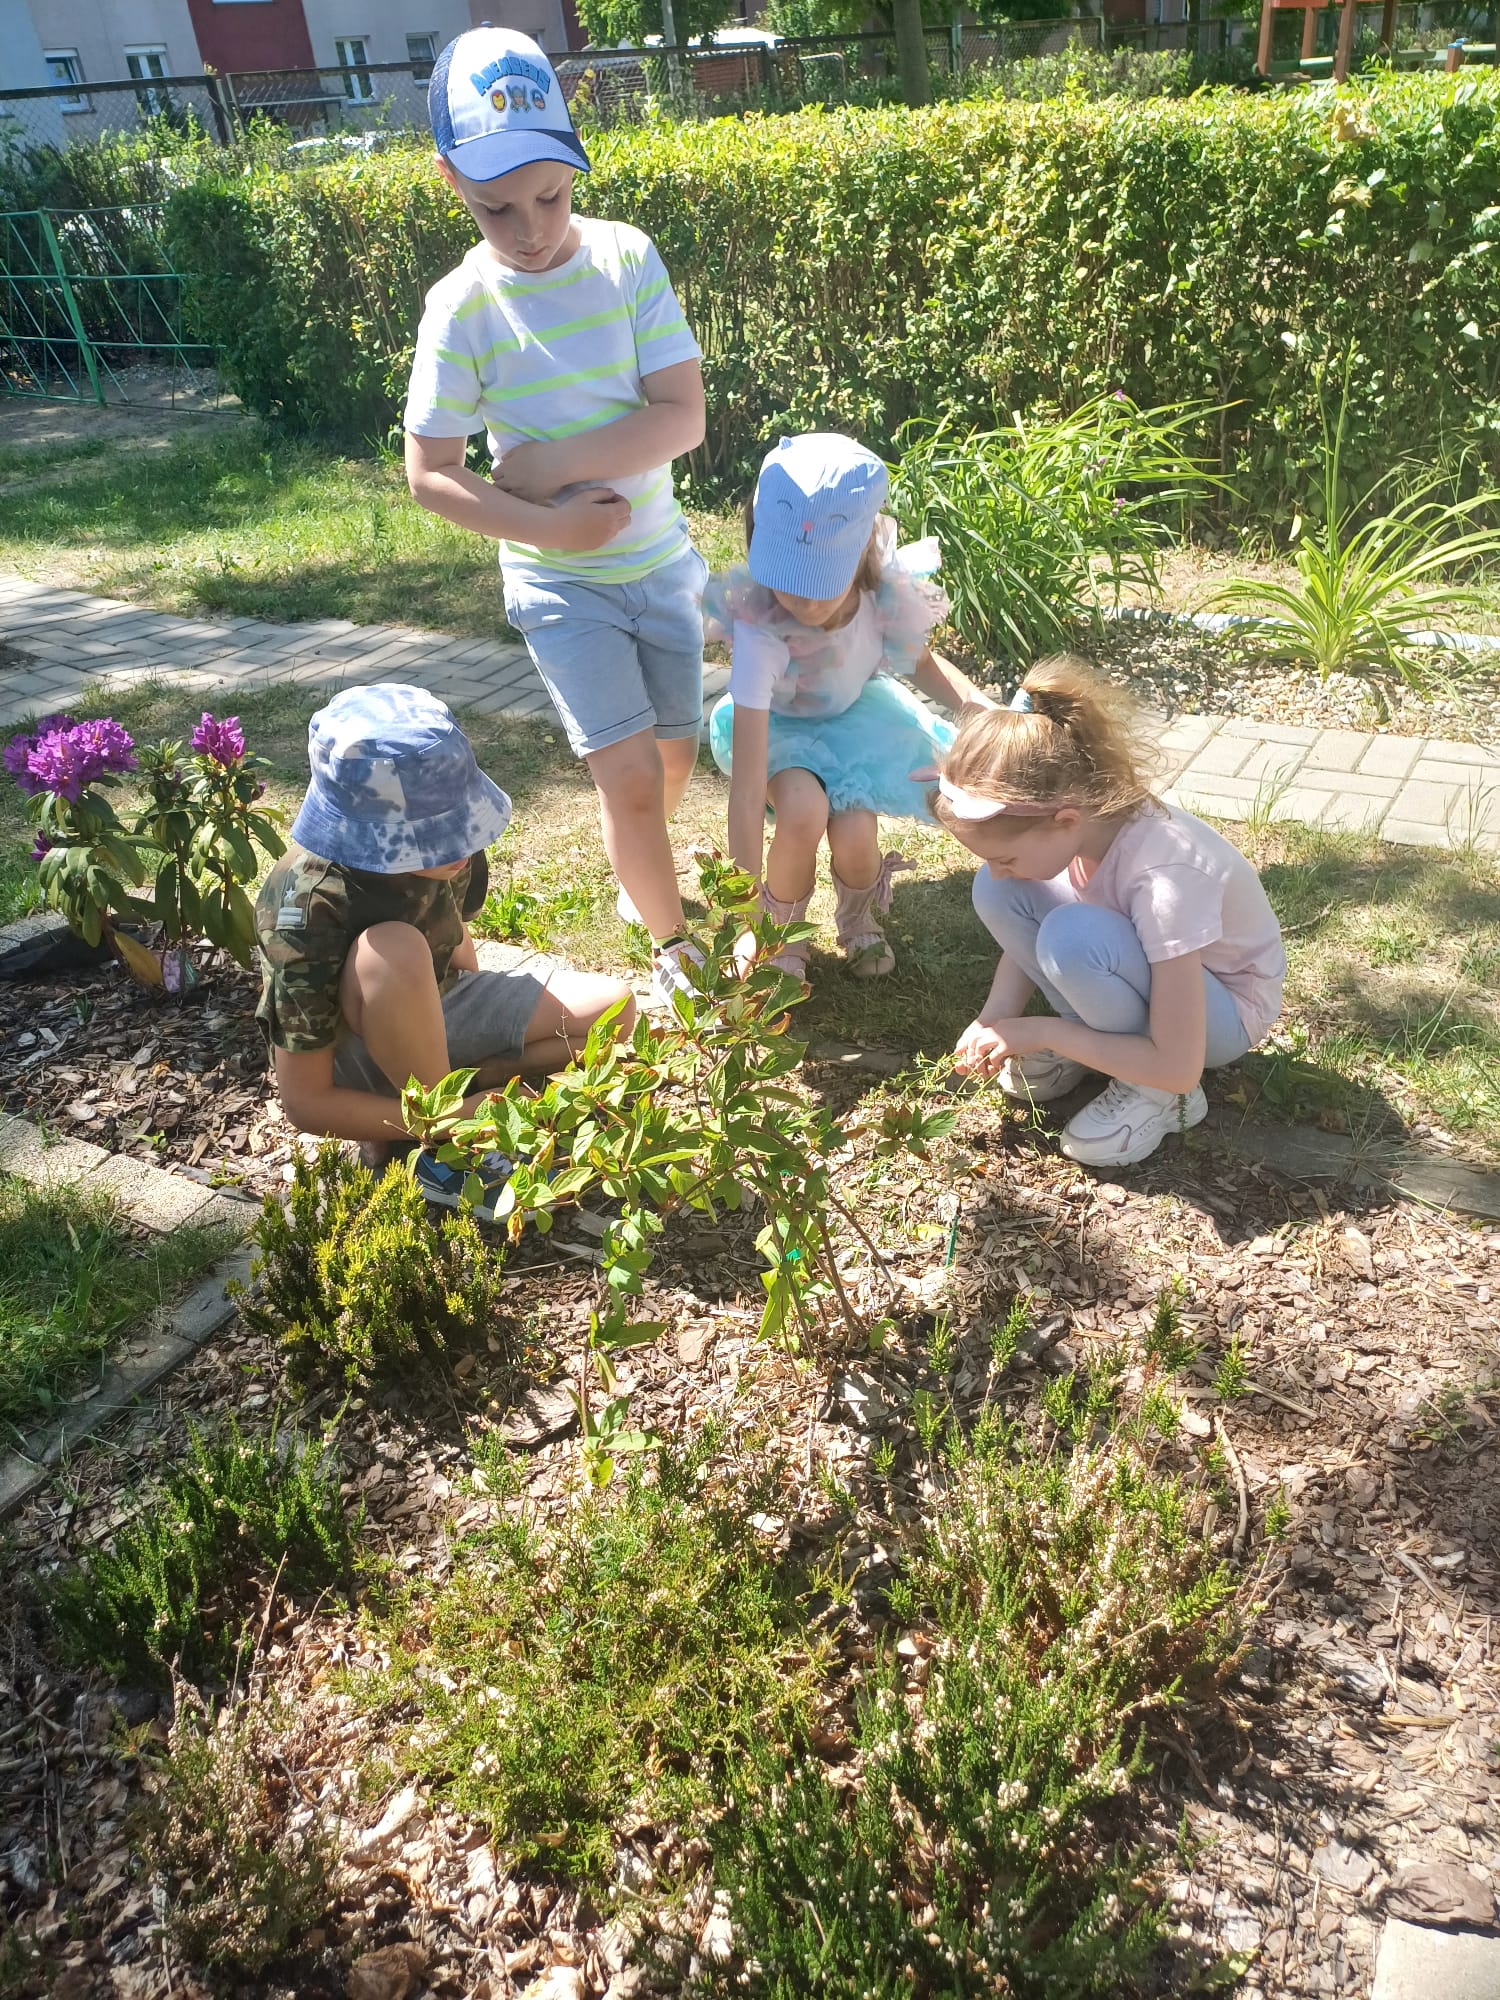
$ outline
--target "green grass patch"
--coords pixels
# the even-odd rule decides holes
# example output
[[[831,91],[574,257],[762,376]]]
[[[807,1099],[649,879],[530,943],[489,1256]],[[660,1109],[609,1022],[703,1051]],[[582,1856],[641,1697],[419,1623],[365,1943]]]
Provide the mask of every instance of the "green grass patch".
[[[132,1231],[108,1196],[68,1184],[42,1190],[16,1177],[0,1174],[0,1430],[17,1434],[94,1377],[117,1334],[173,1298],[184,1284],[224,1251],[233,1233],[223,1228],[181,1228],[164,1237],[144,1237]]]
[[[344,456],[246,420],[186,432],[152,454],[144,477],[140,447],[123,441],[48,455],[46,476],[0,487],[0,566],[186,615],[223,614],[282,621],[346,618],[357,624],[401,624],[496,641],[507,637],[494,545],[421,509],[410,497],[400,459],[386,451]],[[744,556],[733,522],[707,514],[692,519],[700,544],[716,565]],[[34,451],[0,452],[0,479],[36,467]]]
[[[1500,862],[1484,854],[1388,846],[1367,837],[1274,822],[1254,842],[1268,894],[1288,934],[1287,1012],[1265,1047],[1245,1060],[1241,1093],[1256,1110],[1297,1121],[1312,1121],[1360,1135],[1420,1117],[1433,1121],[1487,1150],[1500,1149],[1500,1001],[1493,973],[1500,964]]]
[[[585,1495],[556,1526],[518,1517],[457,1545],[451,1581],[405,1610],[397,1659],[389,1675],[361,1690],[417,1717],[399,1754],[522,1858],[540,1857],[567,1875],[601,1881],[611,1870],[616,1830],[628,1811],[660,1824],[699,1824],[714,1800],[725,1763],[745,1757],[758,1737],[785,1742],[809,1718],[827,1643],[806,1629],[797,1602],[798,1580],[764,1553],[740,1512],[699,1488],[690,1458],[649,1486],[635,1467],[603,1496]]]
[[[227,1678],[265,1588],[303,1597],[351,1583],[362,1512],[352,1521],[344,1515],[337,1459],[326,1446],[277,1431],[249,1437],[232,1418],[217,1434],[191,1430],[185,1462],[171,1471],[150,1503],[118,1530],[112,1547],[89,1555],[47,1581],[45,1597],[60,1650],[69,1662],[138,1681],[165,1682],[174,1666],[187,1679]]]

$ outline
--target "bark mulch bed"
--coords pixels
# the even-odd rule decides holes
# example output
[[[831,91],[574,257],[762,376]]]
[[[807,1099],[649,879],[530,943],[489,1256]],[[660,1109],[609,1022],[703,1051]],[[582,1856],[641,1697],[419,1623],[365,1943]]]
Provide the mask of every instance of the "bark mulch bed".
[[[1116,1181],[1079,1172],[1026,1122],[971,1102],[933,1169],[911,1163],[879,1190],[882,1239],[912,1327],[945,1304],[958,1334],[948,1375],[934,1379],[917,1333],[872,1356],[829,1355],[800,1368],[757,1341],[758,1259],[732,1230],[674,1228],[648,1305],[670,1332],[630,1358],[632,1417],[671,1436],[720,1418],[730,1454],[782,1453],[790,1469],[785,1532],[835,1551],[857,1583],[840,1643],[856,1650],[896,1638],[880,1608],[886,1538],[921,1506],[917,1487],[877,1482],[867,1461],[884,1438],[909,1462],[914,1390],[946,1393],[962,1420],[987,1398],[1029,1411],[1049,1376],[1146,1324],[1161,1286],[1177,1277],[1204,1355],[1179,1385],[1191,1437],[1221,1436],[1230,1478],[1198,1492],[1198,1528],[1243,1564],[1251,1644],[1221,1710],[1185,1717],[1158,1749],[1148,1830],[1176,1924],[1203,1963],[1238,1953],[1246,1989],[1276,1996],[1367,1993],[1381,1918],[1457,1897],[1492,1924],[1500,1869],[1499,1487],[1494,1476],[1500,1233],[1417,1207],[1306,1189],[1189,1143]],[[10,1601],[0,1662],[0,1903],[13,1926],[11,1994],[183,1996],[210,1990],[170,1954],[127,1841],[145,1747],[166,1737],[169,1705],[152,1694],[93,1685],[48,1663],[24,1605],[24,1579],[109,1537],[194,1422],[232,1412],[247,1427],[270,1425],[284,1389],[281,1357],[235,1324],[132,1419],[86,1450],[12,1526],[1,1588]],[[334,1684],[335,1668],[374,1664],[369,1635],[347,1612],[295,1613],[272,1591],[254,1670],[295,1716],[278,1754],[299,1797],[341,1799],[346,1817],[334,1908],[284,1975],[233,1985],[244,1994],[623,1996],[644,1989],[619,1917],[534,1867],[516,1870],[478,1828],[400,1777],[363,1794],[355,1776],[383,1751],[372,1725]],[[228,974],[197,1008],[155,1005],[102,972],[55,991],[0,991],[4,1105],[194,1175],[279,1188],[290,1140],[268,1098],[247,980]],[[439,1383],[418,1374],[352,1402],[338,1434],[347,1492],[366,1503],[371,1544],[410,1574],[443,1575],[451,1536],[501,1506],[470,1479],[466,1431],[497,1385],[482,1354]],[[541,1512],[569,1506],[579,1475],[562,1376],[575,1373],[593,1293],[590,1232],[573,1220],[508,1265],[516,1315],[536,1326],[558,1369],[499,1421],[525,1464],[527,1503]],[[986,1329],[1017,1291],[1029,1294],[1040,1337],[1018,1366],[994,1375]],[[671,1829],[657,1829],[631,1863],[648,1884],[685,1866]],[[1211,1385],[1218,1360],[1237,1337],[1249,1376],[1246,1394],[1223,1404]],[[1267,1541],[1259,1525],[1279,1489],[1291,1507],[1287,1534]],[[860,1079],[810,1068],[814,1088],[856,1090]],[[856,1496],[852,1518],[828,1499],[830,1471]],[[19,1968],[39,1946],[52,1984]],[[686,1903],[688,1921],[707,1920],[707,1888]]]

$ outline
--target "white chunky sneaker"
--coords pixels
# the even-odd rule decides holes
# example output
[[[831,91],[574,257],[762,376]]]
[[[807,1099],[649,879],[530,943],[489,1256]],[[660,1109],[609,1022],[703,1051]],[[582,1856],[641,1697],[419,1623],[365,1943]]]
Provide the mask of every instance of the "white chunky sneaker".
[[[642,921],[638,911],[627,890],[621,885],[618,890],[616,901],[616,909],[619,920],[626,925],[640,925]]]
[[[1062,1057],[1049,1050],[1041,1050],[1029,1055],[1009,1058],[997,1074],[997,1082],[1004,1093],[1023,1102],[1045,1103],[1060,1098],[1074,1089],[1089,1073],[1084,1065]]]
[[[1061,1137],[1061,1150],[1066,1156],[1082,1164],[1103,1167],[1121,1167],[1136,1163],[1152,1155],[1164,1139],[1199,1123],[1207,1116],[1206,1098],[1200,1086],[1185,1094],[1132,1085],[1114,1078],[1101,1093],[1070,1120]]]
[[[687,968],[701,966],[704,962],[702,952],[688,940],[678,940],[657,949],[654,954],[650,982],[651,1004],[672,1013],[673,994],[680,992],[693,997],[697,991]]]

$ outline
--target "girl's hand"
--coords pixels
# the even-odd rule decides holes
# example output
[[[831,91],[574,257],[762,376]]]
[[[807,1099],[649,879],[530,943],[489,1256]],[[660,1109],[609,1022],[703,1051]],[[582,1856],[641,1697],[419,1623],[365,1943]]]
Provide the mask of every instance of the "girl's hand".
[[[1010,1057],[1032,1054],[1047,1046],[1046,1037],[1048,1024],[1044,1019],[1013,1018],[990,1022],[978,1018],[967,1027],[955,1047],[956,1066],[961,1073],[986,1077],[993,1076]]]

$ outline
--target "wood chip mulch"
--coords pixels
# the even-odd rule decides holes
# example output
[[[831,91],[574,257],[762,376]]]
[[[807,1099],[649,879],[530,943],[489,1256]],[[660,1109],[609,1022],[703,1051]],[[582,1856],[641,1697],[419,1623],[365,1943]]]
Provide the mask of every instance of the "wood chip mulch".
[[[1204,1356],[1179,1382],[1189,1439],[1223,1435],[1234,1478],[1216,1492],[1199,1479],[1197,1526],[1225,1554],[1241,1546],[1251,1644],[1221,1712],[1189,1718],[1157,1747],[1151,1827],[1172,1918],[1201,1965],[1238,1954],[1247,1991],[1293,1996],[1367,1993],[1383,1915],[1454,1895],[1492,1913],[1500,1874],[1499,1486],[1493,1476],[1500,1395],[1500,1233],[1411,1204],[1305,1189],[1189,1142],[1117,1182],[1078,1171],[1038,1131],[972,1103],[934,1166],[902,1166],[879,1188],[880,1238],[892,1285],[908,1335],[877,1355],[828,1354],[801,1368],[757,1341],[758,1258],[733,1229],[673,1225],[648,1304],[670,1332],[629,1359],[633,1417],[671,1436],[721,1418],[730,1462],[786,1461],[783,1530],[809,1551],[835,1551],[856,1588],[842,1643],[857,1650],[896,1638],[882,1608],[888,1549],[923,1507],[909,1408],[918,1386],[949,1396],[961,1417],[994,1397],[1029,1413],[1048,1375],[1145,1326],[1161,1285],[1178,1276]],[[126,1839],[141,1770],[120,1729],[161,1738],[167,1713],[154,1695],[90,1686],[45,1661],[24,1603],[24,1578],[109,1537],[194,1421],[227,1412],[268,1425],[284,1393],[280,1357],[235,1325],[114,1434],[86,1450],[14,1524],[0,1588],[10,1594],[0,1679],[0,1909],[50,1964],[54,1995],[185,1996],[208,1991],[168,1950]],[[267,1607],[257,1673],[291,1702],[297,1721],[283,1752],[302,1795],[344,1816],[337,1906],[295,1967],[236,1993],[613,1996],[644,1990],[620,1912],[509,1863],[480,1829],[396,1776],[378,1799],[361,1796],[350,1776],[382,1743],[338,1686],[335,1670],[374,1663],[370,1634],[345,1612],[297,1612],[278,1598]],[[153,1004],[107,972],[28,996],[0,990],[0,1084],[7,1107],[189,1171],[279,1187],[288,1152],[236,975],[195,1008]],[[500,1414],[486,1356],[355,1399],[338,1434],[348,1491],[366,1503],[371,1541],[410,1574],[443,1575],[452,1536],[502,1506],[468,1478],[467,1428],[488,1413],[524,1457],[530,1508],[570,1506],[579,1464],[562,1378],[576,1372],[593,1292],[594,1231],[575,1217],[511,1263],[514,1309],[556,1358],[556,1373]],[[695,1869],[670,1827],[633,1834],[622,1867],[650,1904]],[[1018,1367],[994,1377],[987,1330],[1017,1292],[1029,1294],[1040,1339]],[[930,1375],[922,1330],[945,1304],[959,1336],[945,1380]],[[1251,1387],[1223,1405],[1211,1385],[1219,1358],[1237,1337]],[[1291,1505],[1287,1536],[1267,1542],[1259,1526],[1278,1489]],[[880,1440],[896,1445],[898,1474],[887,1487],[867,1467]],[[858,1498],[852,1521],[828,1499],[830,1471]],[[703,1884],[673,1922],[708,1921]],[[810,1071],[815,1087],[856,1089],[846,1074]]]

